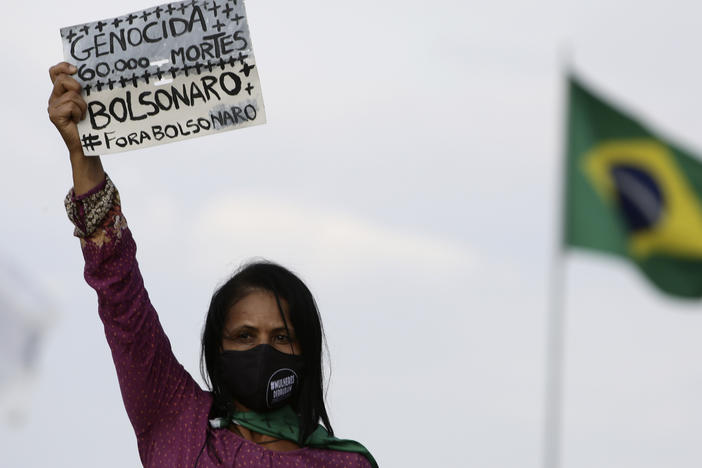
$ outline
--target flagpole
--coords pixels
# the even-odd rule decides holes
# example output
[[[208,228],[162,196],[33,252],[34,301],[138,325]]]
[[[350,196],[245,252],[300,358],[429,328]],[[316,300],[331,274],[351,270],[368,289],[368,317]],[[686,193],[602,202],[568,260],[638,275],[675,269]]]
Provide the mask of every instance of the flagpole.
[[[563,152],[557,160],[557,187],[555,199],[555,208],[556,243],[550,267],[546,346],[543,438],[543,468],[561,468],[562,456],[563,388],[564,381],[566,313],[565,304],[566,269],[565,254],[565,211],[567,138],[569,53],[561,53],[563,79],[561,120],[562,130],[560,134],[562,139],[561,146]]]
[[[560,245],[555,252],[551,267],[549,286],[550,290],[547,330],[545,401],[543,444],[543,468],[561,468],[563,390],[565,355],[565,296],[564,291],[566,267],[563,249]]]

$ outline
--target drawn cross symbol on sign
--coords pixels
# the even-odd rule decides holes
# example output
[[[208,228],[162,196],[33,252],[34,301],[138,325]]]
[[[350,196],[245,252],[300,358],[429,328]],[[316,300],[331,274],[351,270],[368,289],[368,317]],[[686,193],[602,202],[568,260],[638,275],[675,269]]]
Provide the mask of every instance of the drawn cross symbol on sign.
[[[230,18],[230,14],[235,10],[228,4],[226,4],[226,6],[223,11],[224,14],[226,14],[228,20]]]
[[[116,17],[112,23],[115,28],[118,28],[121,23],[123,20],[118,17],[117,18]]]
[[[66,40],[67,38],[69,42],[72,42],[73,38],[76,37],[76,33],[71,29],[67,35],[66,36]]]
[[[159,5],[158,7],[154,9],[153,13],[155,13],[158,20],[159,18],[160,20],[161,12],[164,11]]]
[[[122,88],[126,87],[126,81],[127,81],[124,76],[120,76],[119,81]]]
[[[239,21],[245,18],[242,16],[241,16],[237,13],[233,19],[236,23],[237,27],[239,25]]]
[[[80,30],[86,35],[88,35],[90,29],[88,25],[87,24],[80,28]]]
[[[207,8],[208,10],[213,12],[215,19],[217,16],[218,10],[221,6],[217,4],[215,0],[212,1],[212,6],[211,8]]]
[[[128,25],[132,25],[134,20],[138,18],[138,16],[137,16],[132,13],[131,13],[127,16],[126,21],[130,24]]]
[[[149,70],[145,70],[142,76],[140,77],[144,78],[145,82],[148,84],[149,83],[149,79],[151,75],[148,71]]]
[[[221,30],[221,28],[226,27],[226,24],[220,22],[220,20],[218,19],[216,24],[213,27],[217,29],[217,32],[220,32]]]
[[[96,24],[95,29],[99,31],[100,32],[102,32],[103,28],[108,24],[102,21],[98,21]]]
[[[248,95],[251,95],[252,90],[254,89],[253,85],[249,82],[246,87],[245,90],[247,91]]]
[[[170,15],[174,14],[172,13],[178,8],[176,8],[172,6],[174,5],[169,3],[166,12]]]
[[[99,80],[95,83],[97,91],[100,92],[104,83]]]
[[[240,61],[243,66],[245,62],[243,61],[249,56],[240,51],[238,56],[236,60],[238,60]]]
[[[255,66],[256,65],[248,65],[248,63],[244,62],[243,63],[243,67],[240,71],[247,77],[249,76],[250,72]]]
[[[180,10],[181,14],[181,15],[185,13],[185,8],[186,10],[187,6],[185,3],[182,3],[178,9]]]
[[[147,21],[150,14],[146,11],[145,10],[141,16],[144,21]]]
[[[110,90],[112,90],[114,86],[115,82],[116,81],[111,78],[110,78],[107,83],[108,85]]]
[[[83,87],[83,89],[86,93],[86,96],[90,96],[90,92],[92,87],[90,86],[92,85],[88,84],[87,85]]]

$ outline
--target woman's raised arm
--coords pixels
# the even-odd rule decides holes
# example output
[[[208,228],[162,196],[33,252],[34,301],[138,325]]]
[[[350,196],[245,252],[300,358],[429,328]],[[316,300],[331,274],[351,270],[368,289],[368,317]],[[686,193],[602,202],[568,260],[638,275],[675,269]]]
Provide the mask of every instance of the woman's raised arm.
[[[77,68],[65,61],[53,66],[48,70],[53,84],[53,89],[49,99],[48,108],[49,117],[61,135],[69,152],[72,169],[75,195],[79,196],[87,192],[105,180],[105,174],[99,157],[86,157],[83,151],[77,127],[77,123],[85,117],[87,105],[81,94],[81,86],[71,75],[77,72]]]
[[[69,64],[64,62],[51,67],[50,74],[54,86],[49,102],[49,116],[61,135],[69,152],[73,172],[74,188],[65,199],[68,216],[75,226],[74,234],[80,238],[85,263],[84,276],[88,284],[97,292],[98,310],[112,354],[126,410],[137,436],[142,463],[147,466],[147,460],[160,455],[165,439],[172,437],[170,431],[199,417],[198,430],[189,432],[196,442],[190,441],[182,453],[187,453],[189,467],[196,458],[207,430],[207,415],[211,399],[197,384],[175,358],[144,285],[136,258],[136,245],[122,211],[118,190],[104,172],[99,157],[85,157],[76,124],[84,117],[87,106],[80,94],[80,84],[70,76],[77,70]]]

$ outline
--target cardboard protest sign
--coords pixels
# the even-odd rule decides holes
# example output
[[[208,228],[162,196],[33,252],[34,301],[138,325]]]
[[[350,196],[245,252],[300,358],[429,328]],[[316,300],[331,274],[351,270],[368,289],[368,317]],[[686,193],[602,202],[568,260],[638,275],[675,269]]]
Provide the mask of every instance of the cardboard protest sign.
[[[85,155],[108,154],[176,141],[265,123],[265,113],[243,0],[192,0],[162,5],[119,17],[60,29],[65,59],[79,69],[74,76],[83,87],[82,93],[88,105],[87,117],[77,125]]]

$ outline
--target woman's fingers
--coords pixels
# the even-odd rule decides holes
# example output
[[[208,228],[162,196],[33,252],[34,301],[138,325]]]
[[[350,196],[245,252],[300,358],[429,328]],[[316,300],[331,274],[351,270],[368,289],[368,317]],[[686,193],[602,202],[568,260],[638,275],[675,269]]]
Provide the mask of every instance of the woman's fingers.
[[[52,99],[60,96],[67,92],[73,92],[80,93],[82,88],[80,84],[76,80],[70,76],[66,74],[60,74],[55,77],[53,90],[51,95]]]
[[[50,119],[59,131],[66,145],[70,152],[78,152],[82,149],[76,124],[81,118],[81,109],[75,102],[68,100],[50,108],[49,113]]]
[[[53,84],[58,76],[62,74],[71,75],[77,72],[77,68],[73,65],[66,62],[61,62],[49,68],[49,75]]]
[[[65,116],[70,118],[73,123],[77,123],[81,120],[82,116],[82,112],[80,108],[72,102],[68,102],[63,104],[58,108]]]
[[[74,104],[78,111],[78,117],[73,119],[74,122],[77,123],[85,117],[87,109],[87,105],[84,100],[78,93],[70,92],[65,95],[68,102],[70,102]]]
[[[81,86],[71,75],[77,72],[77,68],[66,62],[62,62],[50,67],[49,74],[53,85],[53,89],[49,98],[48,109],[49,117],[61,135],[71,155],[79,155],[84,158],[76,124],[86,115],[87,105],[81,95]]]
[[[62,62],[52,66],[49,70],[49,74],[54,86],[49,99],[49,105],[48,110],[51,121],[63,132],[66,125],[79,122],[85,116],[87,109],[87,105],[81,94],[81,86],[71,75],[77,71],[76,67],[66,62]]]
[[[84,118],[87,110],[87,105],[82,97],[76,91],[69,91],[49,101],[49,114],[52,121],[56,124],[65,124],[69,120],[76,122],[76,123]],[[70,104],[70,112],[66,106],[66,104]],[[73,117],[76,115],[79,116],[77,120]]]
[[[78,107],[80,111],[81,119],[84,118],[87,111],[87,105],[85,101],[82,96],[78,93],[74,91],[70,91],[65,93],[63,99],[72,102]]]
[[[66,62],[62,62],[50,68],[50,76],[54,85],[49,100],[49,107],[58,107],[66,101],[72,101],[78,106],[81,111],[81,115],[84,115],[87,109],[87,105],[80,94],[82,89],[79,83],[67,73],[76,68]]]
[[[69,122],[77,123],[80,119],[81,115],[81,110],[74,102],[65,102],[55,106],[49,112],[51,121],[61,130],[66,130],[66,127]]]

